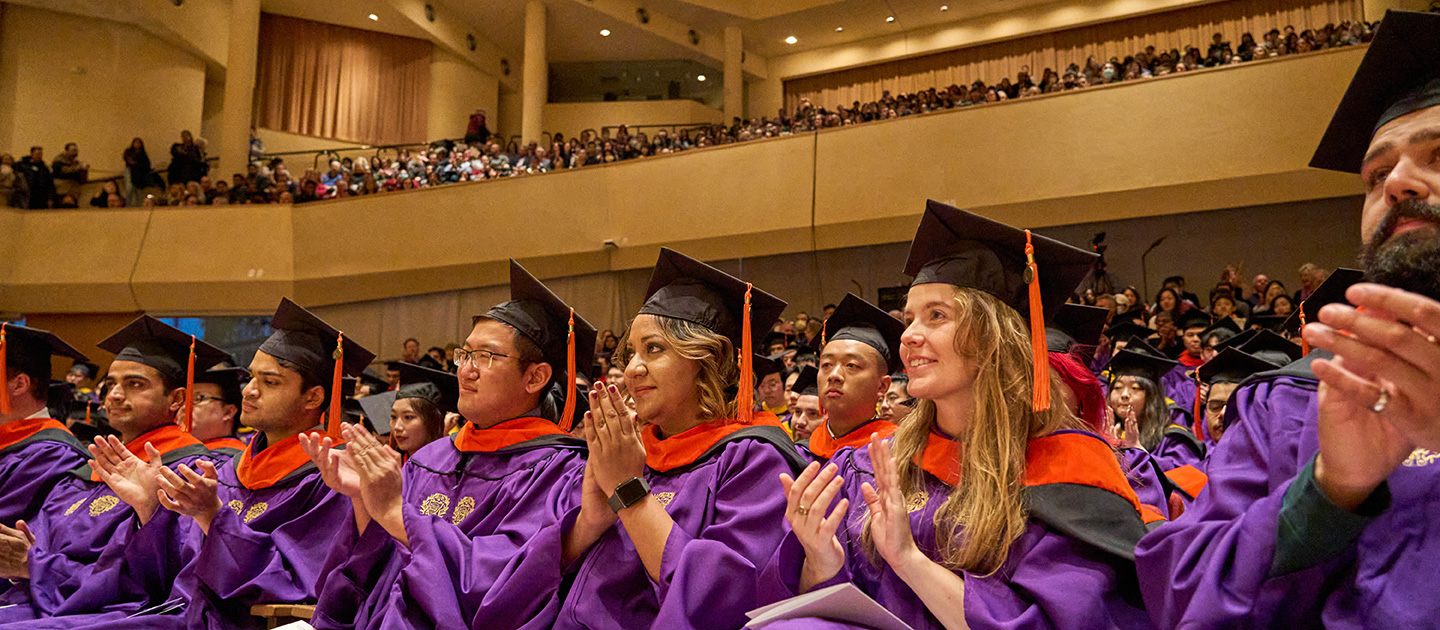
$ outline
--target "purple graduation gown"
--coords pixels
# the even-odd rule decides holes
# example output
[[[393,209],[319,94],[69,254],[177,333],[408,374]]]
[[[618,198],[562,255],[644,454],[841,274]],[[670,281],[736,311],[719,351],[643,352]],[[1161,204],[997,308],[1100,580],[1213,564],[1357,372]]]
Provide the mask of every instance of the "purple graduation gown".
[[[318,628],[469,628],[473,629],[550,628],[559,609],[561,516],[578,506],[585,452],[584,441],[563,434],[538,437],[489,452],[459,451],[454,438],[438,440],[420,449],[404,466],[404,520],[410,548],[403,547],[379,525],[372,523],[359,534],[350,519],[341,527],[322,572],[317,609],[311,624]]]
[[[122,610],[132,612],[140,610],[145,604],[122,594],[118,571],[95,571],[99,559],[108,546],[126,544],[135,513],[102,482],[92,481],[92,471],[88,465],[72,471],[54,487],[41,511],[29,525],[37,543],[29,550],[30,579],[19,583],[0,594],[0,606],[15,605],[0,609],[0,622],[48,616]],[[182,464],[194,465],[195,460],[208,455],[208,449],[172,425],[135,439],[141,444],[152,441],[147,436],[159,436],[163,464],[173,469]],[[166,430],[168,435],[156,435]]]
[[[1150,628],[1150,621],[1135,599],[1133,567],[1128,561],[1057,532],[1032,514],[1024,532],[1012,545],[1006,563],[991,576],[965,575],[964,603],[966,622],[973,628]],[[837,575],[816,589],[850,581],[915,630],[937,630],[943,627],[912,590],[883,560],[870,561],[862,543],[865,511],[861,483],[873,481],[873,466],[867,450],[846,448],[832,458],[844,479],[844,488],[835,499],[848,498],[852,504],[846,523],[837,534],[846,552],[845,565]],[[764,569],[758,586],[762,605],[796,596],[804,560],[803,548],[786,523],[784,541]],[[911,499],[910,522],[917,546],[931,558],[939,557],[933,517],[953,489],[927,472],[923,498]],[[854,627],[821,619],[798,619],[767,626],[778,629],[828,630]],[[1137,518],[1128,516],[1130,527],[1142,527]]]
[[[1276,571],[1282,510],[1293,481],[1309,479],[1308,468],[1317,453],[1317,381],[1308,367],[1315,357],[1327,355],[1320,351],[1278,370],[1257,375],[1233,393],[1226,412],[1227,433],[1205,464],[1210,484],[1182,517],[1155,530],[1137,545],[1137,563],[1147,605],[1160,627],[1325,627],[1329,628],[1430,627],[1440,615],[1440,598],[1435,597],[1435,585],[1440,583],[1440,567],[1434,560],[1440,514],[1440,455],[1420,448],[1390,475],[1385,486],[1393,499],[1385,510],[1331,543],[1336,547],[1303,568]],[[1340,530],[1339,522],[1362,518],[1330,505],[1334,513],[1324,520],[1327,529]],[[1300,486],[1301,494],[1319,492],[1312,487]]]
[[[85,464],[89,456],[76,438],[58,422],[45,417],[14,421],[0,426],[0,433],[14,440],[0,448],[0,524],[13,527],[18,520],[30,520],[34,518],[51,489],[70,471]]]
[[[628,630],[651,628],[735,629],[747,622],[744,613],[760,605],[755,586],[758,573],[783,539],[785,499],[777,478],[782,472],[794,475],[803,462],[780,426],[750,426],[728,436],[688,465],[660,473],[647,466],[644,475],[653,493],[675,522],[663,550],[659,581],[650,580],[636,550],[620,523],[603,535],[571,569],[574,578],[553,628],[562,630],[582,628]],[[567,515],[565,527],[570,527],[578,513],[577,507]]]

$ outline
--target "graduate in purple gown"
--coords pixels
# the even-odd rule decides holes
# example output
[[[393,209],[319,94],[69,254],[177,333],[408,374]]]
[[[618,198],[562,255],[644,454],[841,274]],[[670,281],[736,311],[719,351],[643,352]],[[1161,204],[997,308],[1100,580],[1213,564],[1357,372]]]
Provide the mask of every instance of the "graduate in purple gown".
[[[105,482],[105,469],[87,464],[74,470],[50,492],[40,513],[28,526],[34,538],[26,557],[25,577],[0,594],[0,621],[114,610],[138,611],[145,604],[122,596],[117,586],[108,582],[117,576],[102,571],[99,578],[91,570],[108,545],[123,544],[123,530],[130,527],[136,514]],[[120,432],[120,437],[99,438],[93,452],[98,459],[122,449],[147,462],[158,458],[161,465],[173,468],[183,463],[191,465],[210,451],[182,427],[189,426],[187,402],[193,384],[187,382],[187,365],[195,364],[200,370],[231,358],[227,353],[148,316],[142,316],[97,345],[116,356],[105,379],[109,390],[104,401],[110,425]]]
[[[1050,396],[1061,385],[1048,366],[1042,318],[1062,303],[1093,264],[1094,254],[931,201],[927,207],[905,271],[916,278],[907,298],[901,354],[910,375],[910,392],[922,400],[889,442],[874,438],[866,449],[843,449],[825,468],[813,463],[798,478],[782,477],[790,532],[762,575],[758,590],[771,600],[849,581],[913,627],[1149,628],[1135,582],[1132,546],[1145,532],[1137,501],[1109,444]],[[836,622],[810,619],[786,621],[771,627],[836,628]]]
[[[561,516],[577,507],[585,443],[566,432],[576,403],[572,370],[591,363],[596,330],[517,263],[511,262],[511,299],[476,317],[471,333],[456,354],[457,374],[403,367],[395,404],[417,399],[429,401],[445,411],[457,411],[467,420],[457,434],[419,449],[400,470],[398,455],[360,429],[347,429],[355,437],[342,452],[307,439],[305,445],[333,489],[351,496],[355,516],[342,525],[325,564],[314,624],[317,628],[549,628],[559,608]],[[559,420],[540,416],[541,399],[554,383],[568,384]]]
[[[1211,483],[1184,516],[1155,530],[1137,546],[1137,559],[1148,608],[1161,627],[1431,627],[1440,613],[1440,599],[1433,596],[1440,570],[1433,557],[1440,519],[1440,396],[1440,272],[1440,171],[1435,160],[1435,129],[1440,126],[1440,15],[1387,12],[1311,163],[1317,167],[1361,174],[1368,190],[1361,216],[1362,256],[1367,280],[1342,292],[1348,302],[1304,308],[1310,321],[1301,334],[1315,350],[1300,361],[1247,380],[1231,396],[1225,414],[1225,434],[1206,464]]]
[[[118,565],[131,586],[149,595],[152,604],[186,600],[185,615],[147,618],[148,623],[190,628],[246,628],[258,623],[249,611],[256,603],[313,602],[322,563],[338,525],[351,518],[349,499],[330,490],[300,445],[299,434],[320,427],[325,416],[335,419],[329,430],[339,435],[340,396],[332,396],[332,386],[345,373],[358,374],[375,356],[291,300],[283,299],[270,323],[275,332],[260,346],[248,368],[253,378],[243,389],[242,422],[258,432],[242,455],[219,466],[202,459],[198,472],[182,464],[178,473],[152,465],[148,469],[124,452],[110,472],[148,490],[146,494],[168,509],[159,510],[130,537],[120,558],[100,560]]]
[[[60,420],[50,419],[46,403],[51,371],[50,356],[57,355],[87,362],[84,355],[49,332],[6,323],[0,323],[0,401],[0,548],[10,552],[10,542],[15,540],[15,555],[23,557],[26,536],[16,522],[34,518],[51,488],[71,470],[83,464],[88,454]],[[0,572],[0,578],[11,577]]]
[[[589,448],[579,509],[568,516],[560,557],[571,584],[554,626],[558,629],[739,628],[758,601],[755,586],[759,570],[774,552],[783,535],[784,497],[774,491],[774,478],[804,464],[773,414],[753,411],[753,348],[786,306],[784,302],[710,266],[663,248],[643,305],[630,328],[628,356],[622,357],[627,387],[634,396],[634,408],[612,388],[595,392],[582,429]],[[738,400],[729,400],[727,390],[739,392]]]
[[[1109,367],[1110,385],[1108,400],[1111,416],[1118,425],[1114,431],[1128,447],[1144,448],[1164,471],[1201,462],[1205,455],[1204,446],[1189,432],[1188,412],[1178,418],[1172,411],[1177,406],[1165,396],[1159,384],[1177,363],[1169,359],[1130,349],[1139,345],[1132,343],[1115,355]],[[1121,430],[1129,423],[1133,423],[1138,431]]]
[[[242,367],[217,367],[195,374],[194,421],[190,432],[210,450],[216,461],[228,460],[239,456],[247,447],[247,443],[238,438],[236,432],[240,425],[239,419],[242,402],[242,389],[250,379],[248,370]]]
[[[817,375],[819,383],[817,394],[826,419],[813,431],[808,439],[798,444],[813,461],[827,461],[841,448],[867,445],[872,433],[888,438],[897,427],[896,422],[879,419],[877,413],[881,400],[891,388],[891,373],[901,369],[899,346],[905,324],[853,294],[848,293],[825,323],[826,342],[821,349]]]

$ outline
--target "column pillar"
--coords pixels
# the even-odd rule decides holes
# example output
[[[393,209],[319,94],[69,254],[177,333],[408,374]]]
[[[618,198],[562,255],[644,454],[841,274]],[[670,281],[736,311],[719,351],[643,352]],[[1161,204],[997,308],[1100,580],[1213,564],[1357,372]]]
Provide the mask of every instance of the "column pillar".
[[[546,57],[546,9],[542,0],[530,0],[525,6],[525,32],[522,89],[522,122],[521,127],[522,143],[540,142],[543,129],[543,108],[548,99],[548,67]]]
[[[232,0],[230,13],[224,94],[222,104],[219,145],[219,174],[212,174],[213,181],[229,180],[232,173],[245,173],[249,158],[249,142],[253,110],[260,12],[260,0]]]
[[[724,65],[723,69],[724,109],[727,125],[731,124],[734,118],[744,118],[744,80],[742,67],[743,59],[743,41],[740,27],[725,27],[724,36]]]

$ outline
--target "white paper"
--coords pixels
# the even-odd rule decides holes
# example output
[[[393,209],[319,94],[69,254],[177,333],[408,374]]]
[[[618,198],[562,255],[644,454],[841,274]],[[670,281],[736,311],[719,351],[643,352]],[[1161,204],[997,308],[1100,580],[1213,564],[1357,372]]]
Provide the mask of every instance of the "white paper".
[[[859,625],[876,630],[914,630],[850,583],[844,583],[790,598],[746,613],[751,620],[744,628],[761,628],[775,621],[803,618],[817,618]]]

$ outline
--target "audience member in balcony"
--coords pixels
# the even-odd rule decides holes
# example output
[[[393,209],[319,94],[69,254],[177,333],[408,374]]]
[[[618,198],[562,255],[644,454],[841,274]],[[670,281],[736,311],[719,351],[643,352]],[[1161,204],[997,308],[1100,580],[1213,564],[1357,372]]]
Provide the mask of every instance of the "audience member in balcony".
[[[196,197],[198,204],[203,205],[207,203],[207,196],[201,187],[198,181],[193,181],[185,184],[184,188],[187,195]]]
[[[51,166],[51,171],[57,195],[77,195],[82,184],[88,179],[89,167],[88,163],[80,161],[78,157],[78,145],[72,142],[66,144],[63,151],[55,159]]]
[[[199,180],[208,171],[202,146],[196,142],[190,131],[182,130],[180,142],[172,144],[170,149],[171,161],[167,170],[168,174],[168,181],[172,183],[185,183]]]
[[[207,175],[202,175],[197,182],[199,189],[202,194],[202,202],[208,201],[210,199],[215,195],[214,185],[212,179]]]
[[[4,152],[0,157],[0,203],[7,207],[24,207],[25,201],[28,194],[27,183],[24,177],[16,168],[15,161],[12,155]]]
[[[320,183],[328,188],[333,187],[341,180],[344,175],[341,171],[341,166],[340,162],[336,160],[332,160],[329,164],[329,169],[321,178]]]
[[[51,172],[43,157],[43,146],[32,146],[29,155],[21,160],[17,166],[17,170],[25,179],[28,195],[26,207],[30,209],[43,209],[51,207],[55,197],[55,187]]]
[[[129,206],[138,206],[143,195],[142,190],[147,188],[164,185],[163,181],[153,171],[151,161],[142,138],[134,137],[129,147],[121,154],[125,165],[125,185],[124,192]]]
[[[115,207],[110,205],[109,197],[110,195],[119,193],[118,186],[114,180],[107,180],[102,183],[101,188],[89,202],[90,206],[99,208],[110,207]]]

